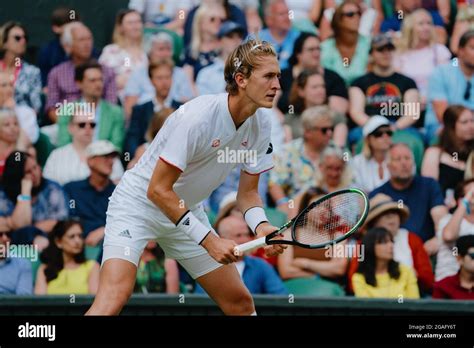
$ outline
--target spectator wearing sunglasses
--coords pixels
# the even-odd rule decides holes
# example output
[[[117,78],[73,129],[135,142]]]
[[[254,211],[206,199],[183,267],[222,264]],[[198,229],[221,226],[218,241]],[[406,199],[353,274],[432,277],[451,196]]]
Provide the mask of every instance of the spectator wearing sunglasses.
[[[292,209],[297,209],[289,203],[289,200],[310,187],[314,186],[315,182],[319,181],[321,173],[319,167],[321,160],[321,154],[327,146],[331,143],[334,129],[333,112],[326,106],[317,106],[306,109],[301,116],[303,131],[302,137],[294,140],[284,145],[281,152],[274,157],[274,168],[270,173],[269,192],[278,209],[290,215]]]
[[[86,179],[90,174],[90,170],[87,164],[87,147],[93,142],[95,130],[97,124],[94,119],[87,116],[77,114],[67,118],[69,121],[67,128],[72,138],[72,142],[56,149],[52,151],[47,160],[44,170],[44,176],[61,184],[64,185],[70,182]],[[114,159],[113,171],[110,178],[114,181],[118,181],[123,173],[123,167],[118,158]]]
[[[300,33],[298,30],[292,29],[292,24],[290,19],[289,10],[285,0],[271,0],[273,1],[268,1],[264,9],[264,20],[267,28],[261,30],[258,34],[259,38],[272,44],[277,52],[281,70],[288,68],[288,61],[293,51],[295,40],[299,37]]]
[[[395,47],[390,37],[384,33],[373,38],[370,51],[370,58],[372,65],[371,71],[355,80],[349,89],[350,111],[351,121],[349,125],[349,141],[352,145],[362,138],[362,128],[372,115],[381,115],[387,117],[393,130],[406,130],[413,134],[421,139],[421,135],[412,127],[420,117],[419,104],[419,94],[415,82],[410,78],[395,71],[392,63]]]
[[[93,135],[93,140],[107,140],[113,143],[117,149],[122,150],[125,135],[124,116],[122,108],[102,98],[104,87],[104,67],[92,60],[76,67],[75,72],[75,78],[76,84],[81,94],[77,106],[83,105],[85,110],[90,111],[89,119],[92,119],[96,125]],[[72,141],[71,135],[68,131],[69,118],[65,109],[61,112],[58,121],[58,133],[57,146],[64,146]]]
[[[435,283],[433,294],[433,298],[443,299],[466,300],[474,300],[474,235],[467,236],[464,236],[459,238],[456,245],[458,251],[457,260],[460,269],[457,274],[447,277]]]
[[[474,179],[470,179],[462,182],[457,186],[455,193],[455,197],[457,205],[456,208],[452,214],[448,214],[441,219],[437,234],[440,241],[440,248],[437,256],[435,272],[435,279],[438,281],[446,277],[454,275],[459,271],[459,265],[456,261],[456,256],[454,252],[454,248],[457,240],[461,237],[466,236],[474,236]]]
[[[335,35],[321,43],[321,59],[322,65],[326,68],[334,71],[340,75],[348,86],[357,78],[363,75],[367,71],[368,55],[370,47],[370,41],[368,37],[359,34],[358,29],[359,31],[361,12],[359,2],[355,0],[345,0],[342,4],[337,7],[331,22],[331,27]]]
[[[14,85],[15,90],[14,95],[15,102],[20,105],[25,105],[30,107],[39,113],[42,105],[41,98],[41,77],[40,70],[35,66],[28,63],[22,58],[26,52],[28,39],[26,29],[22,24],[15,22],[6,22],[0,30],[0,52],[4,55],[0,61],[0,70],[8,73]]]
[[[452,194],[458,184],[464,180],[469,156],[474,149],[474,115],[472,111],[460,105],[451,105],[445,111],[443,117],[443,122],[444,126],[440,134],[440,140],[438,145],[430,147],[426,150],[424,155],[421,174],[428,177],[431,177],[439,182],[444,196],[446,205],[451,208],[456,207],[456,202]]]
[[[388,152],[392,143],[392,138],[393,132],[390,127],[390,122],[383,116],[377,115],[370,118],[368,122],[364,125],[363,130],[364,140],[362,152],[354,157],[352,165],[356,185],[367,193],[386,182],[390,179],[390,175],[387,164],[387,160]]]
[[[462,105],[469,109],[474,110],[474,92],[473,88],[474,80],[474,30],[469,30],[462,35],[459,41],[457,60],[440,66],[436,67],[430,77],[428,87],[428,103],[425,121],[425,125],[427,138],[433,142],[438,134],[443,123],[443,116],[445,111],[449,105]]]

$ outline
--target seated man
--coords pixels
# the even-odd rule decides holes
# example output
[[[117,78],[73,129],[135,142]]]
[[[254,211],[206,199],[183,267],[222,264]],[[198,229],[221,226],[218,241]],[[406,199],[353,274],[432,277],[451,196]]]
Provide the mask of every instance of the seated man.
[[[17,257],[8,257],[8,250],[10,246],[10,232],[0,230],[0,295],[10,294],[21,295],[31,295],[33,292],[33,286],[32,267],[29,260]]]
[[[87,62],[91,59],[93,50],[93,39],[91,31],[82,22],[73,22],[65,25],[64,30],[61,36],[61,42],[71,59],[58,65],[51,70],[48,76],[47,88],[48,94],[45,110],[52,122],[56,123],[58,117],[57,112],[57,104],[65,101],[72,102],[80,99],[81,93],[75,82],[75,68],[78,66]],[[115,75],[112,69],[103,66],[104,80],[103,98],[112,103],[117,103],[117,93],[115,81]]]
[[[72,137],[72,142],[56,149],[52,151],[47,160],[44,169],[44,176],[49,179],[58,182],[61,186],[73,181],[86,179],[90,174],[86,159],[86,152],[87,146],[92,143],[95,136],[97,122],[89,117],[78,114],[74,116],[65,118],[68,123],[67,128]],[[124,171],[119,158],[115,159],[113,171],[111,178],[114,181],[118,181],[122,176]]]
[[[163,59],[150,65],[148,69],[148,74],[155,89],[155,95],[153,99],[143,104],[137,105],[133,107],[130,125],[126,137],[125,151],[129,153],[133,156],[138,146],[145,143],[145,134],[151,119],[155,113],[166,107],[177,109],[181,103],[173,99],[174,96],[170,93],[171,91],[174,64],[171,59]]]
[[[423,240],[425,249],[429,255],[433,255],[437,253],[439,247],[438,240],[434,233],[435,229],[438,225],[441,218],[449,212],[445,206],[439,183],[433,179],[421,176],[415,175],[415,171],[413,154],[408,146],[402,143],[397,143],[389,149],[388,167],[390,174],[390,180],[372,191],[369,196],[371,198],[380,193],[390,196],[393,200],[399,204],[407,205],[411,212],[410,217],[400,226],[414,233]]]
[[[275,294],[286,295],[287,291],[282,281],[274,269],[265,261],[258,257],[243,255],[235,264],[242,278],[245,285],[249,290],[251,294]],[[251,240],[250,233],[243,216],[230,215],[220,221],[217,230],[218,234],[223,238],[229,239],[234,241],[238,244],[242,244]],[[201,286],[197,286],[194,293],[205,293]]]
[[[96,246],[103,240],[106,217],[106,213],[108,205],[108,200],[115,188],[115,184],[109,179],[113,169],[113,165],[118,153],[113,144],[107,141],[97,141],[89,145],[86,150],[87,162],[90,171],[90,175],[87,179],[68,183],[64,188],[70,199],[70,215],[80,218],[83,229],[83,235],[86,245],[92,246]]]
[[[89,61],[75,68],[75,81],[81,93],[81,97],[76,105],[81,106],[83,115],[87,112],[89,118],[94,120],[97,126],[94,132],[94,140],[107,140],[113,143],[115,147],[121,151],[125,134],[125,125],[123,112],[121,107],[111,103],[102,98],[104,87],[104,78],[103,67],[98,63],[94,61]],[[58,111],[58,137],[57,146],[62,146],[68,144],[72,141],[72,137],[68,130],[69,119],[68,110]]]
[[[24,152],[16,151],[7,157],[0,193],[0,231],[11,231],[12,244],[34,244],[41,250],[48,245],[47,234],[51,232],[57,221],[62,220],[68,217],[68,209],[66,197],[62,188],[59,184],[43,177],[41,168],[33,156]]]
[[[474,300],[474,235],[467,235],[459,238],[456,243],[458,255],[457,256],[457,260],[460,266],[460,270],[457,274],[447,277],[439,281],[434,284],[433,298],[444,299],[469,300]]]

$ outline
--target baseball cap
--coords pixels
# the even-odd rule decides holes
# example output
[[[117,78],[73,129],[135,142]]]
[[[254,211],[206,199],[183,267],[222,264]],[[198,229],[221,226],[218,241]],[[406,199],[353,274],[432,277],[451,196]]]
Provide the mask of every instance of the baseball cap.
[[[375,115],[370,117],[370,118],[364,126],[363,129],[363,136],[366,137],[371,134],[380,127],[383,126],[387,126],[391,125],[387,118],[384,117],[379,115]]]
[[[120,153],[119,152],[115,146],[110,142],[106,140],[100,140],[92,142],[86,149],[86,152],[87,158],[91,158],[97,156],[102,156],[115,153],[116,154]]]
[[[374,36],[371,42],[370,51],[371,53],[374,49],[378,49],[387,46],[395,49],[395,45],[394,45],[391,37],[387,34],[381,34]]]
[[[236,32],[240,33],[243,37],[245,31],[243,27],[239,24],[235,22],[231,21],[227,21],[223,23],[222,24],[218,33],[218,38],[221,38],[230,34],[231,33]]]

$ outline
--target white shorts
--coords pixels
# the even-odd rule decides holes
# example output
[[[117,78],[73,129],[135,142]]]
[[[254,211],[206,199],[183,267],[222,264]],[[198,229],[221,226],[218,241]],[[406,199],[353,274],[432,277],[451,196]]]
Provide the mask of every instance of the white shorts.
[[[114,192],[109,202],[106,221],[102,263],[109,259],[116,258],[127,260],[138,266],[139,260],[146,245],[150,240],[156,240],[164,251],[167,258],[175,259],[183,266],[193,279],[195,279],[216,269],[222,265],[213,259],[203,247],[199,245],[178,228],[155,207],[131,199],[119,186]],[[202,205],[190,209],[200,221],[211,229],[210,223]]]

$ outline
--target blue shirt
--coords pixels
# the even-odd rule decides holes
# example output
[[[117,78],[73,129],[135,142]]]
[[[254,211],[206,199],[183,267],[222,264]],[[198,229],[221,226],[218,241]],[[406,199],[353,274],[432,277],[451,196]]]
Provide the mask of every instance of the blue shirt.
[[[409,218],[401,226],[418,235],[424,241],[426,241],[434,236],[434,224],[430,214],[431,209],[437,206],[444,205],[444,201],[439,183],[431,178],[420,176],[415,176],[410,186],[404,190],[395,190],[389,181],[372,191],[369,195],[370,199],[377,194],[382,193],[387,195],[397,202],[400,200],[409,208],[410,212]]]
[[[263,29],[259,32],[258,36],[260,40],[269,42],[273,45],[278,55],[278,59],[280,64],[280,69],[286,69],[289,65],[288,61],[292,54],[295,40],[300,36],[300,31],[294,29],[290,29],[285,38],[281,43],[277,43],[271,34],[269,28]]]
[[[146,103],[156,97],[156,91],[152,84],[148,75],[148,67],[143,67],[134,70],[128,80],[124,90],[124,96],[138,96],[137,105]],[[179,67],[173,67],[172,82],[169,94],[169,99],[182,103],[194,98],[191,84],[183,69]]]
[[[197,76],[196,81],[196,85],[199,95],[214,94],[224,93],[225,91],[226,83],[224,77],[224,73],[225,63],[221,58],[217,58],[214,63],[200,70]]]
[[[105,226],[106,220],[106,213],[108,206],[109,198],[112,194],[116,186],[111,181],[106,188],[101,191],[97,191],[89,182],[89,178],[84,180],[71,182],[65,185],[64,188],[68,195],[71,201],[70,208],[70,215],[80,218],[83,228],[84,238],[92,231],[100,227]]]
[[[43,178],[44,182],[44,188],[37,194],[36,199],[32,205],[32,223],[35,224],[36,222],[48,220],[65,220],[68,216],[68,206],[66,197],[62,188],[59,184],[53,181]],[[14,210],[16,203],[12,202],[7,196],[2,187],[0,190],[0,216],[11,216]]]
[[[400,31],[401,29],[403,18],[405,16],[400,16],[397,12],[395,15],[391,17],[384,20],[381,25],[381,32],[394,31]],[[430,13],[432,17],[433,23],[435,26],[440,26],[444,27],[444,23],[443,20],[438,11],[430,10],[429,13]]]
[[[263,294],[286,295],[288,292],[283,282],[272,266],[260,258],[251,256],[244,256],[243,260],[245,265],[242,277],[244,283],[252,295],[253,294]],[[204,289],[198,285],[197,286],[194,293],[205,293]]]
[[[21,258],[7,258],[0,261],[0,294],[21,295],[31,295],[33,292],[33,281],[31,261]]]
[[[429,78],[428,91],[428,102],[425,123],[425,125],[433,125],[438,126],[439,124],[432,105],[433,100],[445,100],[449,105],[458,104],[462,105],[472,110],[474,109],[474,76],[472,76],[470,80],[471,84],[470,94],[470,98],[466,100],[464,98],[467,86],[467,81],[465,76],[458,65],[459,61],[456,65],[453,61],[436,67]]]

